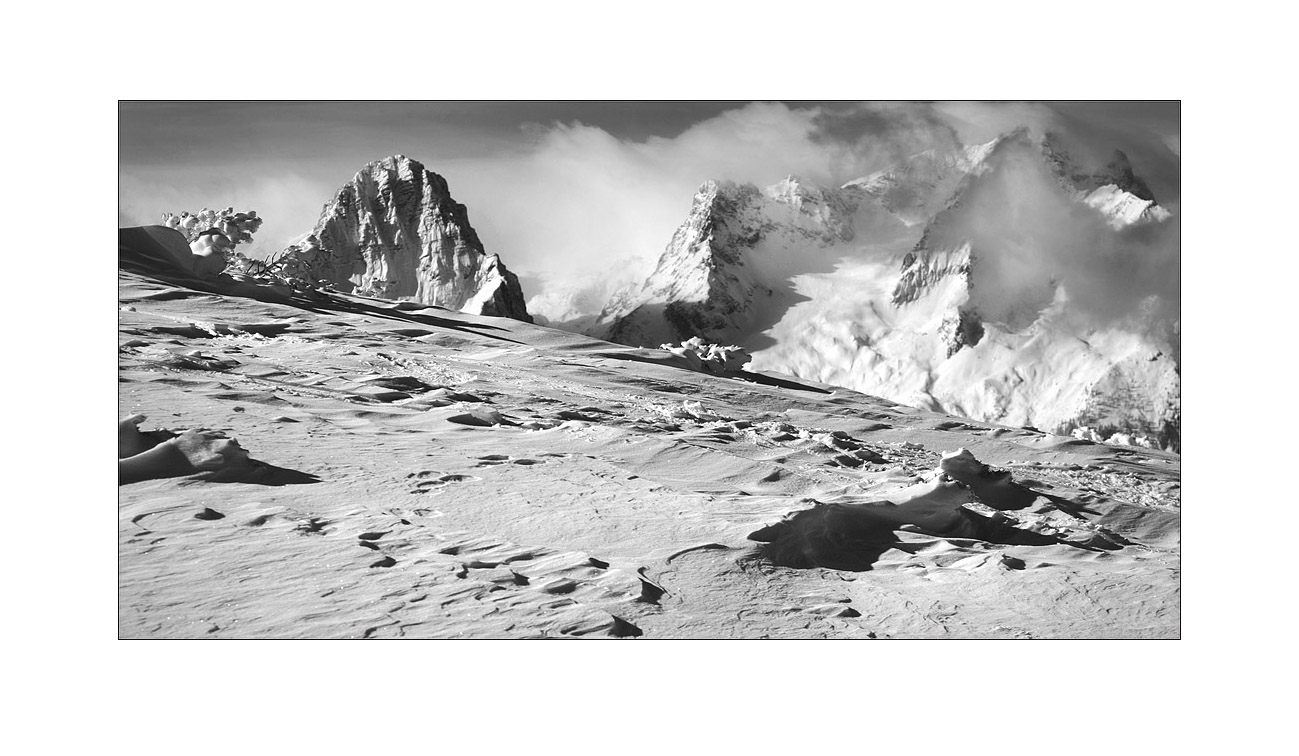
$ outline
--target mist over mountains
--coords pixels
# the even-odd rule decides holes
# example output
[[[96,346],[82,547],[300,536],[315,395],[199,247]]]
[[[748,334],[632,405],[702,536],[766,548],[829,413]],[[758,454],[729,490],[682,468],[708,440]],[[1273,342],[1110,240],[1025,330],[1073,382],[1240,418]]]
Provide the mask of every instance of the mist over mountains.
[[[888,167],[924,150],[983,143],[1025,125],[1038,138],[1048,131],[1068,135],[1077,159],[1105,163],[1115,148],[1123,150],[1166,208],[1175,211],[1180,204],[1180,159],[1174,146],[1180,131],[1176,105],[1132,103],[837,103],[736,103],[728,110],[697,107],[698,120],[665,119],[649,104],[614,103],[599,107],[538,108],[506,103],[343,103],[330,107],[307,103],[206,103],[203,108],[143,104],[122,107],[120,225],[156,223],[162,210],[233,205],[256,209],[266,221],[258,240],[267,254],[278,250],[314,226],[323,203],[364,164],[398,153],[417,159],[447,180],[459,201],[469,206],[482,243],[524,278],[567,278],[617,267],[647,275],[689,209],[692,195],[704,181],[725,179],[765,186],[791,174],[818,185],[836,186]]]
[[[942,412],[1066,433],[1135,433],[1162,447],[1176,447],[1180,438],[1180,172],[1178,124],[1166,108],[1091,108],[1073,104],[899,103],[791,105],[753,102],[701,121],[672,136],[621,138],[600,127],[577,122],[526,125],[522,146],[507,153],[432,162],[428,181],[404,178],[395,152],[391,181],[337,182],[319,197],[335,196],[314,227],[328,255],[307,267],[348,291],[525,319],[640,347],[697,338],[748,349],[757,367],[844,386]],[[135,206],[132,169],[126,167],[122,216]],[[427,200],[423,186],[441,183],[440,200]],[[379,163],[369,154],[363,174]],[[289,236],[301,240],[306,223]]]
[[[1050,132],[1038,139],[1022,127],[985,143],[919,153],[898,165],[829,189],[793,177],[764,188],[731,182],[706,182],[695,196],[694,207],[645,281],[616,292],[591,326],[579,318],[563,324],[617,342],[646,347],[693,338],[738,345],[752,352],[757,367],[849,387],[909,404],[983,420],[1089,434],[1137,433],[1149,443],[1176,448],[1180,443],[1180,243],[1178,225],[1119,150],[1101,165],[1073,159],[1062,136]]]

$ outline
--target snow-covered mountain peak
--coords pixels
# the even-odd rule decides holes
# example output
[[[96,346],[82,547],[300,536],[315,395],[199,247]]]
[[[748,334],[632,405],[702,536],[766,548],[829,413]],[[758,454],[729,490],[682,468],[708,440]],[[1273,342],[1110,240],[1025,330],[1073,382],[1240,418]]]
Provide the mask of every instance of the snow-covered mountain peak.
[[[1057,225],[1077,224],[1083,238],[1111,245],[1100,237],[1136,222],[1159,221],[1169,213],[1141,195],[1150,193],[1122,154],[1097,171],[1081,171],[1048,140],[1019,128],[986,143],[920,153],[898,165],[832,189],[789,176],[765,188],[723,181],[705,181],[653,273],[640,285],[613,296],[587,333],[634,346],[651,346],[698,337],[710,343],[735,344],[752,352],[756,369],[775,370],[884,396],[896,401],[981,419],[1066,432],[1080,425],[1143,434],[1176,446],[1180,431],[1178,350],[1154,329],[1135,328],[1081,316],[1052,260],[1061,260]],[[1088,220],[1078,205],[1098,210],[1114,231]]]
[[[467,209],[452,198],[446,181],[416,161],[398,154],[367,164],[327,202],[313,233],[320,245],[298,252],[296,262],[310,278],[327,281],[345,291],[387,299],[410,300],[472,313],[510,317],[530,322],[518,280],[495,255],[488,255],[468,219]]]
[[[1127,155],[1122,150],[1114,149],[1107,163],[1100,166],[1087,166],[1073,156],[1060,135],[1048,131],[1039,145],[1047,164],[1062,188],[1077,199],[1101,213],[1112,228],[1119,229],[1139,223],[1162,222],[1170,218],[1172,213],[1158,204],[1154,194],[1145,181],[1136,174]]]

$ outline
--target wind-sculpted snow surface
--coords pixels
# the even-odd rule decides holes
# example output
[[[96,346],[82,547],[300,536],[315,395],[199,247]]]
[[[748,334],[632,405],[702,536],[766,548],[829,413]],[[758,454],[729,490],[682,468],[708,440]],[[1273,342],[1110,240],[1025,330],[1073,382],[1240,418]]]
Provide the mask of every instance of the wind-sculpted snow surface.
[[[685,368],[681,355],[622,346],[522,322],[325,290],[297,291],[232,278],[198,280],[171,264],[158,236],[185,245],[178,231],[158,227],[122,230],[119,288],[119,460],[118,627],[125,638],[1167,638],[1179,635],[1180,461],[1175,455],[956,419],[850,391],[749,370],[721,375]]]
[[[1066,434],[1087,425],[1106,438],[1118,433],[1147,437],[1162,448],[1180,447],[1180,244],[1177,225],[1119,151],[1102,167],[1078,167],[1054,134],[1036,142],[1025,129],[950,153],[926,152],[901,165],[830,190],[791,179],[767,188],[708,181],[646,282],[613,296],[587,333],[638,347],[689,340],[735,344],[753,354],[753,366],[847,387],[936,411]]]
[[[488,255],[469,222],[466,208],[452,199],[446,181],[414,160],[399,155],[368,164],[327,203],[312,234],[315,242],[292,257],[304,277],[328,281],[340,290],[377,298],[412,301],[470,313],[508,317],[530,322],[518,280],[495,255]]]
[[[762,552],[778,564],[799,568],[824,567],[857,571],[871,569],[884,553],[901,545],[899,533],[908,532],[943,538],[970,539],[999,545],[1063,545],[1085,550],[1119,550],[1130,542],[1100,524],[1042,515],[1060,511],[1058,501],[1015,482],[1011,471],[994,469],[976,459],[968,449],[942,454],[937,469],[910,485],[878,492],[876,500],[833,504],[816,502],[813,508],[792,513],[779,523],[751,533],[749,538],[766,544]],[[1024,561],[1001,553],[991,558],[974,556],[968,563],[1010,570],[1024,569]]]

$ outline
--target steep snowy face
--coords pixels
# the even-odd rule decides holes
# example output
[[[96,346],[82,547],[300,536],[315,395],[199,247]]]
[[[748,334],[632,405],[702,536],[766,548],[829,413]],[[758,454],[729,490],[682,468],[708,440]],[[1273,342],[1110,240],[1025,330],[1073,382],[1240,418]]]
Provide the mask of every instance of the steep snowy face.
[[[327,203],[313,232],[319,246],[303,262],[311,276],[330,282],[348,292],[388,299],[414,301],[475,314],[501,316],[531,322],[517,277],[506,268],[496,255],[488,255],[468,220],[466,207],[452,200],[446,181],[414,160],[398,155],[368,164]]]
[[[815,187],[791,178],[764,189],[721,182],[706,182],[649,279],[612,297],[589,334],[632,345],[651,346],[698,337],[708,342],[739,345],[753,354],[753,369],[777,371],[851,388],[920,407],[983,420],[1066,433],[1081,426],[1142,436],[1166,448],[1180,444],[1180,371],[1175,323],[1151,323],[1136,317],[1101,319],[1069,293],[1076,283],[1085,291],[1076,257],[1089,252],[1091,242],[1131,251],[1114,241],[1135,224],[1158,224],[1170,217],[1120,154],[1101,171],[1081,172],[1050,141],[1036,142],[1023,129],[987,143],[947,153],[923,153],[904,164],[833,189]],[[1057,228],[1086,231],[1066,244],[1053,236]],[[1152,301],[1148,312],[1167,311]]]
[[[588,332],[616,342],[649,345],[681,341],[698,336],[707,341],[728,343],[762,324],[766,301],[779,295],[775,287],[790,271],[816,268],[825,251],[854,238],[855,230],[852,218],[858,203],[846,192],[807,185],[792,176],[766,189],[723,181],[706,181],[696,194],[688,219],[678,228],[651,275],[641,285],[624,288],[612,297]],[[793,247],[803,250],[802,258],[792,259],[784,253]]]
[[[752,277],[744,253],[753,246],[761,235],[762,219],[753,213],[761,198],[756,186],[710,181],[701,186],[695,196],[688,218],[676,231],[652,274],[638,287],[632,286],[615,293],[598,317],[592,332],[617,342],[655,345],[689,338],[681,333],[712,336],[727,330],[728,320],[744,309],[751,294]]]

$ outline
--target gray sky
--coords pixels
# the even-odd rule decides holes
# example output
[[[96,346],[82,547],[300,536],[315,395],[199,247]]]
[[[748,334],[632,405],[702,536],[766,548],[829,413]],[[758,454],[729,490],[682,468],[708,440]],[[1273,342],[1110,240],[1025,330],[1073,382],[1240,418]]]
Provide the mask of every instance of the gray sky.
[[[400,152],[446,178],[453,196],[465,205],[487,248],[517,271],[563,275],[592,273],[613,260],[656,258],[688,211],[695,188],[706,179],[731,179],[769,185],[791,173],[819,183],[840,184],[931,146],[984,141],[1020,125],[1069,131],[1102,155],[1122,146],[1163,202],[1175,201],[1180,193],[1180,108],[1178,103],[760,103],[694,102],[127,102],[119,103],[119,220],[124,226],[159,222],[163,213],[224,207],[256,210],[266,221],[253,247],[269,252],[313,228],[324,203],[366,163]]]
[[[482,163],[500,164],[528,160],[550,124],[580,122],[602,130],[619,140],[641,141],[653,137],[674,137],[690,126],[745,103],[685,102],[438,102],[416,103],[372,102],[122,102],[119,106],[119,221],[124,224],[156,223],[163,213],[238,205],[237,209],[255,209],[267,220],[257,242],[273,248],[313,227],[322,205],[365,164],[400,152],[449,179],[454,197],[466,203],[464,180]],[[475,224],[484,211],[481,197],[469,206]]]

